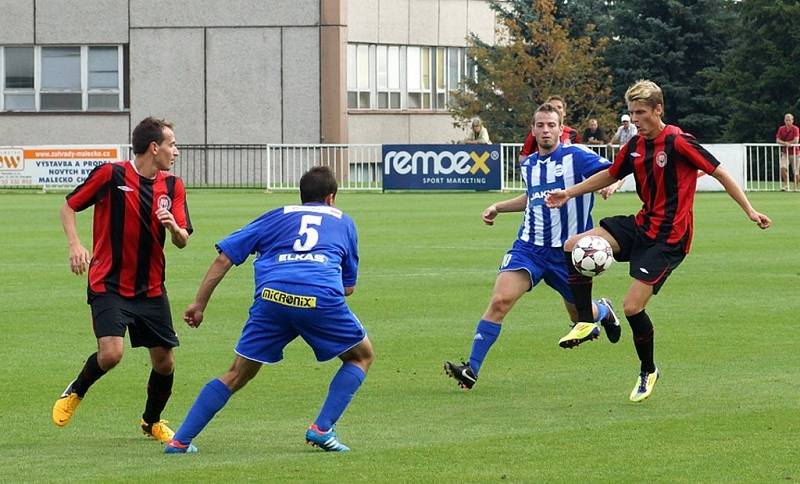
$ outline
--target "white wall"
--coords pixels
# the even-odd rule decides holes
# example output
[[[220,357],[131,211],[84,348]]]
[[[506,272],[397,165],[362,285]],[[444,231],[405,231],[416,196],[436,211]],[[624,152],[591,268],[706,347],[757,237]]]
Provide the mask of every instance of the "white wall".
[[[37,0],[36,5],[36,44],[85,44],[100,43],[123,44],[128,42],[128,0]]]
[[[0,146],[44,145],[57,144],[128,144],[130,131],[129,118],[127,112],[117,114],[38,114],[34,116],[13,114],[0,116]]]
[[[216,28],[207,30],[207,108],[208,142],[213,144],[234,143],[280,142],[282,136],[281,123],[281,28],[250,28],[246,29]],[[240,50],[247,45],[247,56],[232,54]]]
[[[153,0],[130,0],[131,27],[221,27],[318,25],[320,12],[320,0],[187,0],[175,1]]]
[[[452,127],[453,120],[448,113],[420,114],[399,112],[395,114],[352,114],[348,116],[349,142],[353,144],[398,143],[448,143],[462,139],[466,136],[463,131]]]
[[[135,29],[131,31],[130,68],[130,91],[132,124],[134,125],[147,116],[154,116],[167,119],[175,123],[176,140],[182,144],[196,144],[205,142],[204,103],[204,29]]]
[[[22,2],[18,0],[0,0],[0,35],[0,43],[5,44],[29,44],[33,43],[34,33],[34,24],[33,17],[34,11],[33,2]]]

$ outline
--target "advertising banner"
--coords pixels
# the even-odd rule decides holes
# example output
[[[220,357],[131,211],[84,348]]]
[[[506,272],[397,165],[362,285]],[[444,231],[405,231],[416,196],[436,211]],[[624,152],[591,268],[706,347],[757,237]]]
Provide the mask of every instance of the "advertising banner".
[[[0,187],[21,187],[25,186],[49,188],[73,188],[82,183],[94,167],[109,162],[118,161],[127,155],[127,148],[117,145],[87,146],[68,145],[68,146],[0,147]]]
[[[500,145],[471,145],[443,144],[441,145],[382,145],[383,175],[383,188],[387,190],[501,190],[501,166]]]

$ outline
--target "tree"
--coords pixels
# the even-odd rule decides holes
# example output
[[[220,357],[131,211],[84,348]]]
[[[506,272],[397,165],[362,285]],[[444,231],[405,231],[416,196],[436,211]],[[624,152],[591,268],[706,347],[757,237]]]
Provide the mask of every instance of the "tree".
[[[800,31],[797,27],[797,22],[800,17],[800,4],[795,0],[744,0],[732,6],[738,15],[738,20],[730,29],[731,48],[724,57],[722,67],[707,71],[710,82],[708,91],[717,101],[718,108],[725,114],[724,140],[734,142],[772,142],[785,113],[791,112],[800,120]]]
[[[732,0],[617,0],[611,8],[613,18],[612,39],[608,47],[606,59],[614,78],[613,96],[622,102],[626,89],[639,79],[649,79],[659,84],[665,95],[665,122],[677,125],[706,142],[718,139],[725,116],[712,101],[712,95],[705,89],[708,81],[705,71],[719,65],[730,36],[727,30],[732,18],[726,7]]]
[[[610,37],[609,33],[612,27],[613,19],[611,15],[611,9],[614,3],[610,0],[557,0],[555,16],[558,20],[567,23],[570,37],[577,38],[584,36],[588,36],[597,41],[604,37]]]
[[[614,125],[614,113],[610,108],[611,78],[602,56],[607,40],[602,38],[593,41],[590,35],[570,39],[566,24],[555,19],[554,0],[490,0],[490,6],[498,16],[499,26],[497,31],[499,40],[496,45],[489,45],[472,34],[468,40],[468,53],[475,63],[478,76],[465,78],[462,88],[453,93],[450,111],[458,125],[464,125],[472,116],[480,116],[488,127],[493,140],[500,142],[521,142],[529,128],[532,113],[549,95],[559,94],[567,100],[569,118],[565,122],[574,126],[583,126],[589,117],[597,117],[607,126]]]

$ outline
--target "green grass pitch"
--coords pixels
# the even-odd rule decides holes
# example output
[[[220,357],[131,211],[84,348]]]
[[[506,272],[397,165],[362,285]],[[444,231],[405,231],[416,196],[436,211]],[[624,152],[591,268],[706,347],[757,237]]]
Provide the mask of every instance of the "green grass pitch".
[[[474,391],[463,392],[441,372],[443,360],[467,357],[475,324],[488,303],[498,263],[516,235],[519,214],[503,214],[493,228],[479,222],[482,208],[513,193],[412,194],[340,193],[337,205],[353,216],[360,230],[361,260],[359,284],[349,303],[368,329],[378,355],[366,382],[339,424],[340,437],[354,452],[338,455],[324,453],[303,444],[304,429],[315,417],[337,363],[318,364],[300,339],[288,346],[283,363],[265,367],[254,381],[234,397],[195,441],[201,452],[190,456],[164,456],[161,446],[144,438],[138,430],[149,366],[146,350],[127,348],[122,363],[90,390],[70,425],[60,430],[49,421],[52,403],[94,349],[83,277],[71,275],[58,212],[64,194],[2,192],[0,252],[2,367],[0,383],[0,482],[152,482],[158,479],[174,482],[598,482],[783,482],[800,480],[797,318],[800,308],[800,260],[798,256],[800,193],[753,193],[753,204],[773,218],[774,228],[759,231],[724,193],[697,194],[693,251],[647,308],[656,326],[656,360],[663,374],[651,398],[640,405],[627,402],[639,368],[626,323],[620,344],[611,345],[604,337],[573,350],[561,350],[556,342],[568,330],[566,313],[557,294],[543,284],[524,297],[506,319],[502,335],[486,361]],[[176,384],[164,417],[177,427],[203,384],[227,369],[253,293],[251,264],[234,269],[218,288],[199,330],[186,327],[180,317],[215,254],[213,243],[267,209],[297,201],[296,194],[198,190],[188,193],[195,232],[185,250],[167,247],[167,285],[182,346],[176,351]],[[610,296],[619,308],[629,281],[626,264],[618,264],[594,282],[595,294]],[[595,217],[638,211],[640,204],[633,193],[596,202]],[[90,212],[78,214],[83,242],[90,247]]]

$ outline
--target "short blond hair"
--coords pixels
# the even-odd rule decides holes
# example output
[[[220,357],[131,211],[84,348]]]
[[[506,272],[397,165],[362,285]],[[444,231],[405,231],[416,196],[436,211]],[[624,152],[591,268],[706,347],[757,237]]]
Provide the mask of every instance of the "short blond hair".
[[[627,104],[629,104],[635,101],[641,102],[654,109],[659,103],[664,108],[664,102],[663,93],[660,87],[650,80],[640,80],[627,89],[625,96],[625,100]]]

